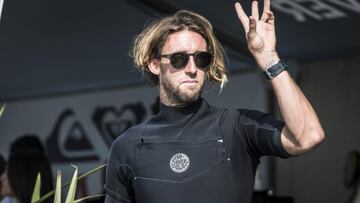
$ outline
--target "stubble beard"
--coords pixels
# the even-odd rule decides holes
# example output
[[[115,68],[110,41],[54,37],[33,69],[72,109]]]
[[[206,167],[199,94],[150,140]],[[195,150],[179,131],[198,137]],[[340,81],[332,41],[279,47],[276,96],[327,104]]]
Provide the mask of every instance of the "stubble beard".
[[[203,85],[198,89],[197,88],[187,92],[180,89],[180,85],[176,87],[169,80],[164,78],[161,82],[162,89],[161,96],[166,99],[168,103],[172,106],[183,106],[194,102],[198,100],[200,97],[202,91]]]

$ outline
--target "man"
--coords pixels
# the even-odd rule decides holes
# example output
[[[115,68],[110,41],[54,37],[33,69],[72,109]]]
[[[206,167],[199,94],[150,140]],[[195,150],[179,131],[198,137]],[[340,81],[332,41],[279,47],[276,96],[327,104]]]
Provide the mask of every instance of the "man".
[[[272,155],[285,158],[307,152],[323,140],[324,134],[318,119],[310,104],[289,75],[284,64],[280,60],[275,48],[274,14],[270,10],[270,0],[264,0],[264,9],[261,16],[259,16],[257,0],[252,2],[252,14],[248,18],[239,3],[235,4],[236,11],[241,22],[245,29],[248,42],[248,47],[261,70],[266,72],[277,98],[284,122],[275,120],[258,111],[234,109],[221,109],[209,105],[200,97],[205,78],[220,83],[222,89],[227,80],[223,59],[222,49],[213,32],[211,25],[204,17],[189,11],[180,11],[171,16],[159,20],[150,25],[136,38],[133,49],[134,64],[145,73],[152,84],[158,84],[160,93],[160,112],[145,122],[130,129],[118,138],[112,145],[108,161],[106,189],[106,202],[145,202],[149,203],[186,202],[226,203],[251,201],[255,171],[261,155]]]

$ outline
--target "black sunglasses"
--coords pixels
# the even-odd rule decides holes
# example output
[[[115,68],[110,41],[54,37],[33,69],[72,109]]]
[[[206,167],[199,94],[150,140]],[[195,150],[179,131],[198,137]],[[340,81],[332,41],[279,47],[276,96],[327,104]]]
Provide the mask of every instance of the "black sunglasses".
[[[206,69],[211,64],[213,57],[213,56],[211,53],[202,51],[204,52],[197,52],[190,54],[189,54],[182,52],[178,52],[170,54],[164,55],[160,55],[160,57],[164,57],[170,59],[170,62],[173,67],[177,69],[179,69],[185,67],[188,63],[191,55],[192,57],[193,55],[196,66],[201,69]]]

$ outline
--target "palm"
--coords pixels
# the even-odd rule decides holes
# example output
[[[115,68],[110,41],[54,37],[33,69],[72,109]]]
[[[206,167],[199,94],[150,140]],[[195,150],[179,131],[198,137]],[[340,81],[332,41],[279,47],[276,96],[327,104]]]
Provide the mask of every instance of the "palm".
[[[256,28],[256,32],[253,34],[248,31],[247,32],[248,46],[249,50],[253,53],[258,52],[264,52],[275,51],[275,41],[276,41],[274,27],[265,22],[261,21],[258,21],[257,24]],[[267,40],[265,42],[264,38],[265,39]],[[274,43],[270,43],[270,42],[274,42]]]

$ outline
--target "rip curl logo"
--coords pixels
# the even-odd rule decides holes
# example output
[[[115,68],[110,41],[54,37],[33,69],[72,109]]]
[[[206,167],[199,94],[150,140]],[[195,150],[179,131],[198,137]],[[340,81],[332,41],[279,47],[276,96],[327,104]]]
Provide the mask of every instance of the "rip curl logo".
[[[188,168],[190,164],[190,160],[188,156],[186,154],[182,153],[178,153],[174,155],[173,155],[171,159],[169,164],[171,169],[176,173],[181,173],[185,172]]]

